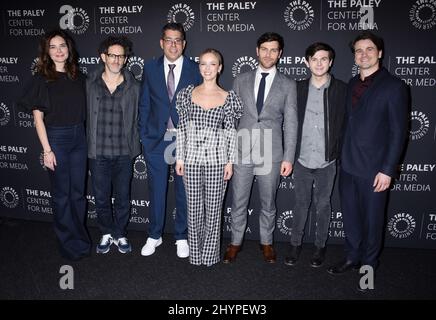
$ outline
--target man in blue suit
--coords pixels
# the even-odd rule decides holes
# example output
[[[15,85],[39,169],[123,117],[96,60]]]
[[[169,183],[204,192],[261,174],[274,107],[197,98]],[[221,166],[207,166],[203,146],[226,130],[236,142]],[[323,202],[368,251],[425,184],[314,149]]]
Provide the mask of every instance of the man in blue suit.
[[[140,136],[143,147],[143,153],[146,161],[149,178],[150,212],[149,219],[148,238],[141,251],[142,256],[149,256],[155,252],[155,248],[162,243],[162,234],[165,220],[166,206],[166,198],[170,165],[174,163],[174,142],[176,135],[176,129],[179,119],[175,106],[177,91],[191,84],[198,85],[201,81],[198,65],[184,56],[183,52],[186,44],[185,32],[181,23],[168,23],[163,28],[160,43],[164,55],[145,64],[143,74],[143,84],[142,93],[139,105],[139,122]],[[187,220],[186,197],[183,182],[180,176],[175,175],[176,210],[174,233],[176,241],[178,257],[185,258],[189,256],[189,249],[187,241]]]
[[[340,274],[357,268],[361,265],[369,265],[375,270],[378,265],[378,258],[382,248],[385,211],[389,189],[393,177],[396,173],[407,135],[408,105],[409,100],[407,86],[399,79],[391,75],[381,64],[384,47],[383,39],[368,31],[364,31],[355,38],[350,45],[357,65],[360,69],[360,74],[351,79],[348,85],[345,124],[342,153],[342,165],[339,183],[344,226],[346,259],[338,264],[327,269],[330,274]]]

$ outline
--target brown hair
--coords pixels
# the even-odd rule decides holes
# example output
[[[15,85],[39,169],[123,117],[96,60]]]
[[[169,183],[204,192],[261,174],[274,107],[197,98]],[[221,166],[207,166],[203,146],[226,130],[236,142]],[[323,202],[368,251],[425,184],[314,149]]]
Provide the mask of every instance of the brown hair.
[[[49,54],[50,42],[52,38],[58,36],[64,39],[68,48],[69,55],[65,63],[65,70],[68,77],[75,80],[78,76],[79,71],[78,58],[78,54],[75,48],[74,40],[71,37],[65,30],[57,29],[47,33],[41,40],[39,44],[39,58],[37,67],[38,73],[45,77],[47,80],[51,81],[56,80],[58,76],[56,70],[55,65]]]

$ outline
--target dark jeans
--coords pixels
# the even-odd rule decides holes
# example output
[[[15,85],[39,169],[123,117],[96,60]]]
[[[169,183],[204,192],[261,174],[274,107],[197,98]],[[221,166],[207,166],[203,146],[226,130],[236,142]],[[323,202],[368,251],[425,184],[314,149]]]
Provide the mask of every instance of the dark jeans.
[[[316,211],[316,221],[315,246],[321,248],[325,246],[327,240],[331,214],[331,196],[336,173],[336,162],[324,168],[318,169],[310,169],[303,166],[297,161],[294,168],[294,178],[296,202],[293,212],[293,216],[291,238],[291,244],[295,246],[301,245],[309,209],[313,197]]]
[[[54,214],[54,228],[58,239],[61,255],[69,259],[75,260],[89,254],[91,245],[85,224],[86,213],[86,203],[85,192],[87,149],[84,125],[80,125],[63,127],[51,127],[47,126],[46,131],[51,148],[55,155],[57,164],[54,171],[48,170],[51,183],[51,191]]]
[[[132,160],[128,155],[112,157],[98,156],[94,159],[90,159],[90,165],[97,217],[97,221],[102,234],[110,234],[116,239],[127,235],[126,229],[129,221],[130,213],[130,185],[132,177]],[[113,206],[114,214],[112,214],[112,206],[111,191],[113,191],[114,202]]]

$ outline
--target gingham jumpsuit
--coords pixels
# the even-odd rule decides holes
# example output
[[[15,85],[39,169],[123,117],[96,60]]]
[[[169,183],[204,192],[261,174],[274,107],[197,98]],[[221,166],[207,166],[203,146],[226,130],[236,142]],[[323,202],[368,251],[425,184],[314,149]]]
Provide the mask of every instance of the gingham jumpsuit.
[[[190,250],[189,260],[191,264],[210,266],[220,261],[221,212],[225,192],[227,184],[224,180],[224,168],[226,164],[234,162],[236,133],[235,126],[236,120],[241,117],[243,107],[241,101],[234,91],[230,91],[223,105],[207,110],[192,102],[192,92],[195,86],[191,85],[178,92],[176,107],[180,119],[177,131],[176,158],[184,162],[185,173],[183,178],[187,197],[188,221],[188,239]]]

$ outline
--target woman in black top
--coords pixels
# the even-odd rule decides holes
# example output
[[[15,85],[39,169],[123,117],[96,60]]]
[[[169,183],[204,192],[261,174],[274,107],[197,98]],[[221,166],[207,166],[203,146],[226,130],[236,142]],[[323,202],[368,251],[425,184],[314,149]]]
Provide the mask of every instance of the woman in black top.
[[[85,226],[86,208],[85,190],[87,151],[84,126],[86,105],[85,76],[79,72],[78,57],[72,38],[64,31],[56,30],[46,34],[41,40],[39,47],[38,72],[33,78],[20,104],[33,113],[37,133],[43,149],[44,164],[48,169],[51,185],[52,204],[54,211],[54,228],[59,242],[61,255],[72,260],[77,260],[90,253],[90,240]]]

